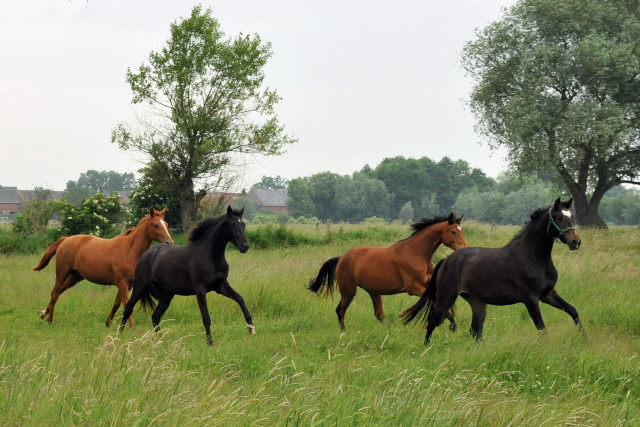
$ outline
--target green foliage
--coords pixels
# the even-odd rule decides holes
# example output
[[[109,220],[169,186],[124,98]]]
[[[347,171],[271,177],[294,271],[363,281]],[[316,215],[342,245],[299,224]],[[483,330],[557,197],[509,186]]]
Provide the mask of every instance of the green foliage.
[[[246,235],[251,247],[255,249],[265,249],[274,248],[293,247],[301,245],[317,244],[322,242],[321,238],[317,237],[312,237],[305,235],[296,234],[283,224],[280,225],[268,224],[259,226],[255,229],[246,229]]]
[[[178,228],[181,224],[180,211],[180,203],[176,194],[169,191],[153,177],[146,174],[143,174],[137,185],[129,195],[130,199],[129,209],[133,218],[140,219],[148,214],[151,208],[159,210],[166,208],[165,219],[170,227]]]
[[[49,222],[54,214],[60,212],[61,207],[61,203],[57,201],[48,199],[52,191],[36,187],[35,192],[36,195],[34,200],[25,206],[24,210],[16,217],[12,223],[12,230],[16,233],[26,236],[30,236],[37,233],[44,233],[48,228]]]
[[[62,206],[61,225],[63,233],[67,235],[82,234],[86,234],[104,237],[119,233],[119,225],[128,218],[129,213],[123,206],[119,195],[115,193],[108,197],[101,193],[96,193],[81,202],[80,206],[76,206],[63,202]]]
[[[276,91],[264,86],[264,68],[272,53],[270,42],[263,43],[258,35],[239,35],[232,39],[227,39],[210,10],[195,5],[190,16],[170,25],[170,37],[160,51],[150,53],[148,61],[140,66],[137,71],[128,69],[126,79],[133,94],[132,103],[146,105],[152,116],[134,128],[121,123],[112,130],[112,141],[125,150],[133,149],[142,153],[148,158],[147,172],[164,181],[165,189],[176,194],[180,201],[181,217],[184,221],[195,221],[197,201],[194,185],[197,181],[207,183],[213,178],[218,179],[225,174],[225,169],[234,153],[276,155],[296,140],[285,134],[284,129],[278,122],[274,107],[280,99]],[[191,224],[181,224],[187,228]]]
[[[113,171],[103,171],[89,170],[85,173],[82,173],[77,181],[68,181],[63,195],[69,203],[76,205],[80,204],[82,200],[96,193],[101,192],[108,194],[117,191],[131,191],[136,185],[134,174],[130,173],[120,173]]]
[[[604,226],[598,215],[599,203],[607,190],[621,183],[637,183],[640,158],[637,154],[640,147],[640,85],[637,80],[640,69],[640,4],[626,1],[569,0],[560,2],[550,0],[523,0],[506,10],[502,19],[477,32],[477,39],[466,44],[462,56],[463,67],[475,81],[470,101],[471,108],[479,122],[478,128],[491,139],[491,145],[507,148],[509,161],[518,173],[525,175],[536,171],[554,169],[574,197],[577,219],[583,225]]]
[[[260,189],[287,189],[289,182],[288,180],[279,176],[273,177],[263,176],[260,182],[253,185],[253,188]]]

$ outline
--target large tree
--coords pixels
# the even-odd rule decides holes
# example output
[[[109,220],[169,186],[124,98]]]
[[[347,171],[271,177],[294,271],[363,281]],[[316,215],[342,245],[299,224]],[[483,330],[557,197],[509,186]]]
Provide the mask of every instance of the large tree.
[[[197,6],[192,9],[191,16],[170,25],[170,37],[160,52],[151,52],[147,63],[142,64],[137,71],[127,70],[126,79],[133,93],[133,104],[147,104],[148,108],[135,128],[120,123],[112,132],[112,141],[118,143],[123,150],[133,149],[143,153],[148,159],[145,174],[153,174],[154,180],[179,196],[182,227],[189,230],[196,218],[196,208],[203,191],[194,191],[197,184],[206,189],[211,178],[217,179],[231,160],[234,153],[280,154],[286,145],[296,140],[286,135],[274,112],[274,106],[280,99],[275,90],[263,87],[263,68],[272,54],[270,42],[263,43],[258,35],[239,35],[232,39],[226,38],[211,10]]]
[[[478,121],[478,130],[489,138],[491,147],[507,147],[510,162],[516,172],[525,173],[550,167],[556,170],[573,196],[578,223],[590,226],[606,226],[598,214],[598,206],[607,190],[622,183],[640,184],[636,177],[640,169],[640,3],[623,0],[522,0],[504,12],[503,18],[476,33],[476,39],[467,43],[463,49],[462,65],[475,82],[469,103]]]

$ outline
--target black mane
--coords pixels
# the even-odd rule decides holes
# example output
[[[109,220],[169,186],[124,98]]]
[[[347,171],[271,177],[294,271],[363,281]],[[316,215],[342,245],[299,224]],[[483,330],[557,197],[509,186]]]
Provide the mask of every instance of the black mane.
[[[411,228],[414,230],[410,237],[414,236],[419,232],[431,226],[439,223],[444,222],[449,220],[449,216],[436,216],[432,218],[428,218],[424,217],[419,220],[411,225]]]
[[[188,239],[190,241],[196,241],[203,238],[206,234],[208,230],[216,226],[220,221],[226,214],[222,214],[215,217],[211,217],[204,220],[199,223],[191,232]]]
[[[552,207],[550,206],[544,208],[539,208],[534,211],[530,216],[530,221],[524,224],[520,231],[510,240],[512,241],[520,239],[524,234],[532,228],[533,224],[535,224],[540,217]]]

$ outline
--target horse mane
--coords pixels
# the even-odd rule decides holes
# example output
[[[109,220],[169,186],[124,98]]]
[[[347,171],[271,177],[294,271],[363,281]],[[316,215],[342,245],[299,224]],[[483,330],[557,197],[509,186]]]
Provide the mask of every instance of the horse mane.
[[[126,230],[122,235],[126,236],[134,232],[136,228],[140,226],[144,223],[149,220],[150,217],[148,215],[144,217],[143,217],[136,226],[137,227],[132,227]]]
[[[424,217],[420,219],[416,222],[410,225],[414,231],[409,237],[409,238],[414,236],[421,231],[431,226],[439,223],[444,222],[449,220],[449,216],[435,216],[432,218],[428,218]]]
[[[202,239],[210,229],[214,227],[219,223],[221,219],[227,215],[226,213],[217,216],[208,218],[200,222],[191,232],[188,238],[188,240],[192,242]]]
[[[542,215],[544,213],[550,209],[550,205],[545,208],[539,208],[534,211],[530,216],[530,220],[526,223],[523,226],[520,230],[510,241],[514,241],[519,239],[530,230],[537,221]]]

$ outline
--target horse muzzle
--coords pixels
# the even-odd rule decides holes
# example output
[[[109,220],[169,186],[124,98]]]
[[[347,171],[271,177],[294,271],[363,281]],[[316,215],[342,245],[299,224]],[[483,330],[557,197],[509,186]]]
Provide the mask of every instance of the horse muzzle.
[[[241,253],[246,253],[249,249],[249,244],[247,243],[243,243],[239,245],[238,244],[238,248]]]
[[[581,245],[581,240],[575,231],[571,231],[573,232],[568,232],[562,235],[561,239],[569,248],[569,249],[573,251],[578,249]]]

